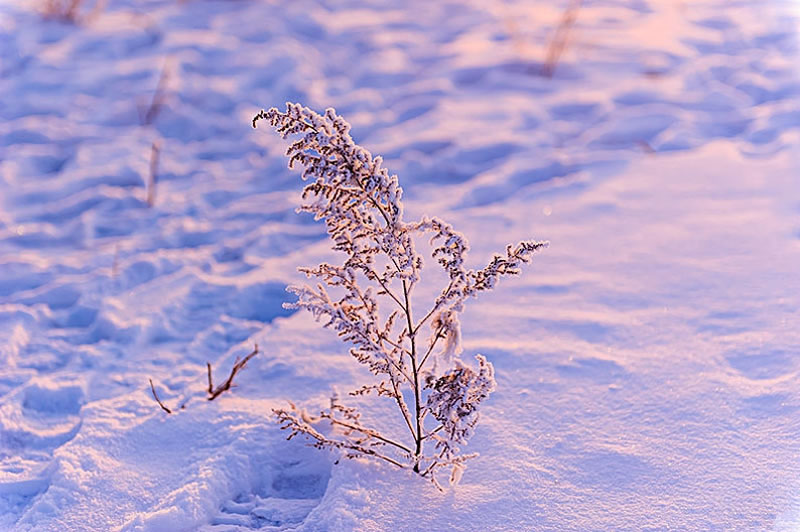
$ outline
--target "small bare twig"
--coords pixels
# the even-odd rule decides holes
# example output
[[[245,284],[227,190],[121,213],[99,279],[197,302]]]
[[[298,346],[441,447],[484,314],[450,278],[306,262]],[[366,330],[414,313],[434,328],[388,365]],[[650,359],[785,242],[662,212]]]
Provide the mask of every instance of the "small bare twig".
[[[155,399],[159,405],[167,414],[171,414],[172,410],[165,406],[158,396],[153,383],[152,379],[148,379],[151,387],[152,394]]]
[[[546,57],[541,70],[542,75],[549,78],[553,76],[559,60],[569,41],[569,33],[577,18],[578,12],[582,4],[582,0],[571,0],[563,14],[558,26],[548,45]]]
[[[160,153],[160,144],[158,141],[154,141],[151,146],[151,150],[149,170],[150,170],[146,193],[146,200],[148,207],[153,207],[156,195],[156,189],[158,178],[158,169]]]
[[[233,386],[233,379],[238,372],[245,367],[246,363],[254,356],[258,353],[258,347],[256,343],[253,351],[242,359],[236,358],[234,365],[228,377],[224,383],[215,388],[213,385],[211,364],[207,362],[208,387],[207,391],[209,401],[216,399],[219,395],[228,390]],[[149,381],[153,397],[161,408],[168,414],[172,414],[173,410],[167,407],[160,399],[155,389],[152,379],[148,379]],[[177,409],[184,409],[189,400],[188,398]]]
[[[642,149],[645,153],[650,154],[654,154],[657,152],[656,151],[650,143],[645,140],[640,140],[636,142],[637,146]]]
[[[116,278],[119,272],[119,244],[116,244],[114,250],[111,272],[112,278]]]
[[[166,98],[166,87],[169,77],[169,73],[166,63],[161,71],[160,76],[151,100],[150,104],[144,114],[140,114],[140,121],[141,125],[146,126],[151,125],[157,117]]]
[[[238,372],[243,369],[248,361],[258,353],[258,347],[256,343],[253,351],[242,359],[241,360],[237,357],[229,375],[225,382],[215,388],[213,386],[211,363],[207,363],[208,384],[208,400],[211,401],[217,398],[221,394],[231,388],[233,384],[233,379]]]

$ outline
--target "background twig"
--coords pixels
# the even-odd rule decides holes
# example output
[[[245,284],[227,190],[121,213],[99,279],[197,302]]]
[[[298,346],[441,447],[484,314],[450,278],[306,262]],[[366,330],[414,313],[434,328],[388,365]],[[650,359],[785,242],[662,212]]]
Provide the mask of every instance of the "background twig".
[[[237,357],[235,362],[228,377],[224,383],[215,388],[213,386],[211,363],[207,363],[208,383],[208,400],[211,401],[215,399],[224,392],[230,389],[233,383],[233,379],[238,372],[243,369],[248,361],[258,353],[258,347],[256,343],[253,351],[242,359],[241,360]]]
[[[542,75],[549,78],[553,75],[559,60],[569,41],[569,33],[577,18],[578,12],[582,4],[582,0],[571,0],[563,14],[560,22],[547,48],[546,58],[542,66]]]
[[[150,125],[155,121],[166,98],[166,87],[169,77],[168,66],[166,64],[161,68],[160,76],[151,100],[150,104],[144,114],[140,116],[141,125]]]
[[[154,141],[151,146],[151,150],[149,170],[149,178],[147,183],[146,200],[148,207],[153,207],[155,201],[158,176],[158,169],[160,153],[160,144],[158,141]]]
[[[148,379],[151,387],[152,394],[155,399],[159,405],[167,414],[171,414],[172,410],[165,406],[163,402],[161,401],[156,392],[152,379]]]

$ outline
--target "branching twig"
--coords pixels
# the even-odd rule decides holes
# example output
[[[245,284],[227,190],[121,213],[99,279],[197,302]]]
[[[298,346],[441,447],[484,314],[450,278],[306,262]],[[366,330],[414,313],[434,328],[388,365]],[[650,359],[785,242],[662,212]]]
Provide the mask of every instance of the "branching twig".
[[[221,394],[231,388],[233,384],[233,379],[238,372],[243,369],[248,361],[258,353],[258,347],[256,343],[253,351],[242,359],[241,360],[237,357],[228,377],[224,383],[214,388],[212,378],[212,373],[211,364],[207,362],[208,386],[208,400],[211,401],[217,398]]]
[[[238,372],[245,367],[246,363],[254,356],[258,353],[258,347],[256,343],[253,351],[242,359],[236,358],[234,365],[228,377],[224,383],[215,388],[213,387],[211,364],[207,362],[208,387],[207,392],[209,401],[216,399],[219,395],[228,390],[233,386],[233,379]],[[153,397],[161,408],[168,414],[172,414],[173,410],[167,407],[160,399],[155,389],[152,379],[148,379],[149,381]],[[184,409],[189,400],[187,398],[177,409]]]

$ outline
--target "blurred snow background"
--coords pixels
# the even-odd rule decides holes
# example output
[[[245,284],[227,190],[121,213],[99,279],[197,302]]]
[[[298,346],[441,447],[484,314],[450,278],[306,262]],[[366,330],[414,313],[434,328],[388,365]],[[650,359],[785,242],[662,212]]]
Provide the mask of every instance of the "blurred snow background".
[[[112,0],[93,14],[85,2],[77,25],[45,18],[38,10],[44,2],[0,2],[0,530],[78,530],[797,530],[800,526],[800,60],[797,1],[583,0],[565,25],[570,1],[136,1]],[[365,377],[332,332],[281,308],[286,284],[300,279],[294,268],[330,257],[322,226],[293,212],[300,186],[298,176],[285,168],[284,144],[266,129],[251,130],[250,119],[262,107],[281,106],[290,99],[320,110],[331,105],[353,124],[353,136],[401,177],[408,219],[432,213],[449,221],[472,241],[471,266],[479,266],[507,242],[533,236],[553,243],[523,275],[469,305],[462,321],[466,357],[481,351],[496,365],[498,385],[468,450],[481,452],[455,490],[442,494],[425,481],[379,464],[345,460],[284,440],[269,411],[290,398],[312,409],[326,402],[334,385],[345,391]],[[257,342],[263,350],[237,378],[237,387],[211,404],[203,399],[206,360],[222,375]],[[149,395],[149,376],[170,406],[189,400],[186,410],[167,417]],[[560,26],[565,45],[549,77],[544,63]],[[391,420],[392,404],[375,402],[369,416]]]

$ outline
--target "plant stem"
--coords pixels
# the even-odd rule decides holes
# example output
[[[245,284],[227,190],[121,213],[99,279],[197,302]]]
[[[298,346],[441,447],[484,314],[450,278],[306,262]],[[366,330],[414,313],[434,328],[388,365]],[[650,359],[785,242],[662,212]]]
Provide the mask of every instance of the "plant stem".
[[[442,339],[442,334],[443,326],[440,326],[436,331],[433,339],[426,353],[420,362],[418,369],[422,370],[421,369],[432,352],[436,344],[441,337]]]
[[[408,447],[385,437],[384,437],[379,433],[371,429],[359,426],[336,419],[332,417],[328,417],[331,424],[335,424],[343,426],[352,430],[355,430],[369,436],[377,439],[394,446],[406,452],[410,453],[411,451]]]
[[[441,305],[435,305],[426,315],[416,326],[413,330],[414,334],[418,331],[421,326],[433,315],[435,311],[439,309]],[[449,294],[454,284],[453,280],[451,280],[447,287],[443,292],[445,294]]]
[[[415,462],[413,470],[419,474],[419,459],[421,455],[422,445],[421,399],[421,392],[419,384],[419,374],[416,357],[416,337],[414,333],[413,322],[409,300],[409,288],[406,280],[402,280],[405,302],[407,323],[409,336],[411,344],[411,353],[410,355],[412,366],[415,406],[416,431],[415,440]]]

